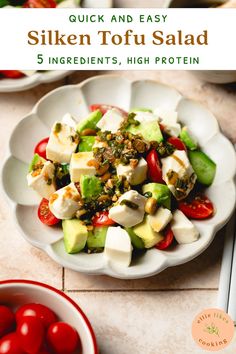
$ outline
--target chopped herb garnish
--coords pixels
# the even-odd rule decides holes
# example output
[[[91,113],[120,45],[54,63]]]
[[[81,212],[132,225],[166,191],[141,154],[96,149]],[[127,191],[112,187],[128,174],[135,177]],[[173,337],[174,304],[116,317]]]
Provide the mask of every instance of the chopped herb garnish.
[[[130,208],[136,210],[140,207],[135,203],[129,200],[123,199],[120,203],[120,205],[125,205]]]
[[[56,123],[54,130],[55,133],[59,133],[60,132],[62,128],[62,124],[60,123]]]

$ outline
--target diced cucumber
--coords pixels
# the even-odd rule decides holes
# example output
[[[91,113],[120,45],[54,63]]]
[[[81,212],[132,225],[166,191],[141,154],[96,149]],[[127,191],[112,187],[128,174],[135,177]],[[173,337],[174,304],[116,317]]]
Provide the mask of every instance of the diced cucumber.
[[[79,145],[79,152],[87,152],[92,151],[92,148],[95,142],[95,136],[81,136],[80,139],[81,139]]]
[[[140,249],[145,249],[144,243],[142,239],[136,235],[132,228],[125,228],[125,229],[128,233],[130,237],[132,245],[135,247],[133,248]]]
[[[187,126],[183,127],[180,133],[180,138],[184,143],[189,150],[196,150],[198,145],[196,140],[190,133],[187,127],[185,127]]]
[[[216,173],[216,166],[215,162],[210,159],[204,152],[200,151],[189,151],[189,159],[192,166],[197,176],[197,178],[198,182],[204,185],[208,186],[212,184]]]
[[[90,113],[89,116],[84,119],[80,122],[78,124],[76,129],[79,133],[86,129],[92,129],[96,130],[97,128],[97,124],[100,120],[102,118],[102,114],[100,110],[96,110],[96,111]]]

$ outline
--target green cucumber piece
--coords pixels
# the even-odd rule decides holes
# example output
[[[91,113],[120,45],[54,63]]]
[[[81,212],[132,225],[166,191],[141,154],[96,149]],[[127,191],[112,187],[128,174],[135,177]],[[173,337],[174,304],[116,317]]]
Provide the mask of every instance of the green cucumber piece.
[[[95,136],[82,136],[80,137],[79,150],[77,151],[82,152],[88,152],[92,151],[92,148],[95,142]]]
[[[183,127],[180,133],[180,138],[186,146],[188,149],[192,151],[197,149],[198,145],[196,140],[192,135],[191,137],[190,131],[189,133],[187,126]]]
[[[204,185],[208,186],[212,184],[216,173],[216,166],[215,162],[210,159],[204,152],[195,150],[197,151],[189,151],[189,159],[194,171],[196,172],[198,182]]]
[[[84,119],[80,122],[78,124],[76,128],[76,129],[79,133],[86,129],[92,129],[96,130],[97,128],[97,124],[100,120],[102,118],[102,114],[100,110],[97,110],[89,114],[89,116]]]

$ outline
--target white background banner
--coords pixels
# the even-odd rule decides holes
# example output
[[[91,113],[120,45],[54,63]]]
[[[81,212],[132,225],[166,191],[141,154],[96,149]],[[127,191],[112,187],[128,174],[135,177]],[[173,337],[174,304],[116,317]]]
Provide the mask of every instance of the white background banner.
[[[0,70],[48,70],[52,69],[71,70],[163,70],[167,69],[216,70],[236,70],[236,9],[0,9]]]

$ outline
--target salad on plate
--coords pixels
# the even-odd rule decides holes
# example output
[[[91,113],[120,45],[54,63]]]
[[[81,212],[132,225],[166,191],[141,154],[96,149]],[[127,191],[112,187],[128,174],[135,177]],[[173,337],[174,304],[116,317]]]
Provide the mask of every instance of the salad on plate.
[[[42,140],[36,146],[27,177],[28,186],[34,189],[42,199],[38,209],[38,217],[42,223],[50,227],[62,227],[66,253],[73,254],[82,252],[93,253],[103,252],[107,260],[128,267],[131,263],[132,255],[141,253],[150,248],[165,250],[171,247],[174,243],[185,244],[197,241],[201,235],[191,219],[206,219],[214,215],[214,206],[205,193],[205,188],[212,184],[216,173],[216,164],[200,148],[196,140],[188,128],[179,122],[177,112],[158,107],[153,111],[147,108],[137,108],[127,112],[120,108],[103,104],[90,105],[90,114],[78,122],[68,112],[61,120],[54,123],[49,137]]]

